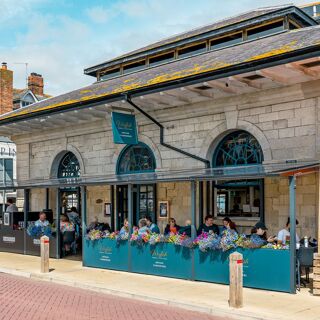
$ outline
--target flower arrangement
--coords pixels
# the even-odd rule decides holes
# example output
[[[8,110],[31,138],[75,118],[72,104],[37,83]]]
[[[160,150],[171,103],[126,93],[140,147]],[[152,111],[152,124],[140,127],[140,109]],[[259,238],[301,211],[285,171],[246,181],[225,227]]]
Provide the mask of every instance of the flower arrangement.
[[[196,245],[199,247],[200,251],[205,252],[209,250],[216,250],[220,248],[220,242],[221,238],[217,235],[213,233],[209,234],[211,233],[202,232],[194,241],[194,245]]]
[[[52,238],[52,229],[50,225],[45,227],[37,226],[33,223],[30,223],[27,229],[27,233],[30,237],[34,238],[38,238],[45,235],[46,236],[50,238],[51,236]]]
[[[193,242],[191,238],[184,234],[176,234],[172,233],[167,236],[165,241],[169,243],[174,243],[172,244],[179,245],[185,247],[192,248],[193,246]]]
[[[92,240],[92,241],[101,239],[106,238],[113,239],[117,241],[118,242],[126,240],[128,240],[129,235],[126,231],[126,233],[121,233],[117,231],[115,232],[110,233],[109,231],[103,231],[95,229],[91,229],[86,235],[86,239],[88,240]]]

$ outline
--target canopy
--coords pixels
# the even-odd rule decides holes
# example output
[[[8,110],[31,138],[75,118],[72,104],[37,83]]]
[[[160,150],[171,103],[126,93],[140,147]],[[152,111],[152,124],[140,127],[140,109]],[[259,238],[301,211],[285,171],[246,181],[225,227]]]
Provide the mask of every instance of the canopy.
[[[109,175],[84,176],[82,177],[57,179],[59,178],[47,179],[39,179],[19,181],[8,181],[0,183],[0,190],[16,188],[17,189],[37,188],[58,187],[73,187],[95,185],[109,185],[134,184],[147,184],[161,182],[196,181],[215,180],[231,180],[254,179],[259,179],[267,177],[286,176],[300,175],[315,172],[319,168],[320,161],[316,160],[310,160],[306,161],[288,161],[281,163],[273,163],[244,166],[208,168],[208,169],[203,168],[179,170],[161,171],[142,173],[119,175],[115,174]]]

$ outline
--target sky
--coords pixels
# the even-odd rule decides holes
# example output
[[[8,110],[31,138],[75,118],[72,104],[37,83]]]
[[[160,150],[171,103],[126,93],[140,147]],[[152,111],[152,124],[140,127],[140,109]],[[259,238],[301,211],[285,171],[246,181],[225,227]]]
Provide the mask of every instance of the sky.
[[[96,79],[83,74],[84,68],[97,64],[166,37],[223,19],[259,7],[273,6],[290,3],[291,0],[153,0],[0,0],[1,9],[0,22],[1,37],[0,46],[0,62],[8,62],[8,68],[14,71],[14,87],[23,89],[26,85],[26,62],[28,73],[35,72],[43,75],[45,82],[45,93],[53,95],[61,94],[93,83]],[[293,3],[297,5],[313,2],[312,0],[297,0]]]

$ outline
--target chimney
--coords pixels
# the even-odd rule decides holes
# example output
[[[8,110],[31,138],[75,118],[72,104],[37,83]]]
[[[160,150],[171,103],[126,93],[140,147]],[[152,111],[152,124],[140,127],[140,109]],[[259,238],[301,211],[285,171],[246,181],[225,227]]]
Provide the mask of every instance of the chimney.
[[[7,63],[3,62],[0,69],[0,114],[3,114],[9,112],[13,110],[13,71],[7,69]]]
[[[45,94],[43,92],[44,83],[42,75],[35,73],[31,73],[29,77],[28,78],[28,89],[32,91],[34,95],[41,95]]]

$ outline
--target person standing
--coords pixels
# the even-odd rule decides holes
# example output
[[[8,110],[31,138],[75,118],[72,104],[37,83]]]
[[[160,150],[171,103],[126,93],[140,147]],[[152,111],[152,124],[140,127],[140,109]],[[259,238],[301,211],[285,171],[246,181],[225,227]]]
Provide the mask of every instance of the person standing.
[[[14,203],[12,199],[8,199],[7,202],[7,207],[5,212],[11,213],[16,212],[18,212],[18,208],[15,203]]]

